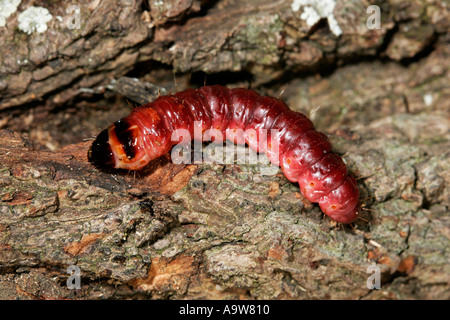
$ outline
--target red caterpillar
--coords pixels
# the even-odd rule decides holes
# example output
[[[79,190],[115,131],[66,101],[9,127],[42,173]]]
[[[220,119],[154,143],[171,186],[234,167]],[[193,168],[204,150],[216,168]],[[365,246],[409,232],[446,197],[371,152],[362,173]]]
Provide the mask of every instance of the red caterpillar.
[[[331,151],[331,144],[324,134],[316,131],[313,124],[305,115],[290,110],[285,103],[275,98],[262,96],[249,89],[231,89],[220,86],[205,86],[198,89],[190,89],[171,95],[159,97],[153,102],[134,109],[130,115],[116,122],[107,129],[101,132],[88,151],[88,160],[97,167],[103,169],[117,169],[140,170],[152,160],[170,151],[172,146],[181,142],[171,140],[173,130],[186,130],[197,140],[205,139],[204,132],[209,129],[216,129],[226,137],[237,143],[246,143],[257,152],[264,152],[273,164],[281,166],[284,175],[292,182],[298,182],[303,195],[312,202],[318,202],[323,212],[336,221],[342,223],[351,223],[356,219],[359,208],[359,193],[355,179],[348,172],[346,166],[340,157]],[[279,152],[275,154],[271,148],[271,143],[261,143],[269,140],[278,144]],[[201,137],[193,136],[198,129],[202,132]],[[262,133],[272,132],[273,128],[277,130],[275,135]],[[194,123],[199,124],[201,128],[194,128]]]

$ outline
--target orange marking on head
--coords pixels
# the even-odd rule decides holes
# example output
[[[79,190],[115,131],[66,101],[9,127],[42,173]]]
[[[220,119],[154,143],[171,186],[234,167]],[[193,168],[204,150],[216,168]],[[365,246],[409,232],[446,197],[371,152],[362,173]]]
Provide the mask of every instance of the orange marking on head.
[[[124,149],[122,144],[119,140],[116,134],[115,127],[113,124],[109,129],[108,131],[109,135],[109,142],[110,144],[116,159],[117,160],[124,163],[131,163],[134,161],[128,157]],[[116,160],[116,168],[118,164]]]

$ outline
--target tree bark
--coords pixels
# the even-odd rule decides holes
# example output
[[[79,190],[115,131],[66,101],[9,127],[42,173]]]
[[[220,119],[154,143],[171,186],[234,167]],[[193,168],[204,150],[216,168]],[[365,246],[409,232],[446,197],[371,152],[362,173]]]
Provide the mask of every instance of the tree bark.
[[[301,10],[293,11],[291,0],[254,0],[246,2],[206,2],[202,10],[200,0],[149,2],[123,0],[119,1],[79,1],[80,16],[76,16],[61,3],[52,5],[49,10],[53,16],[46,33],[26,35],[18,29],[17,15],[31,4],[24,0],[18,11],[9,18],[0,35],[0,40],[3,44],[0,50],[0,78],[1,110],[45,99],[45,104],[58,105],[65,104],[86,91],[101,92],[112,81],[132,70],[136,64],[148,61],[160,62],[171,66],[175,72],[187,72],[204,71],[208,73],[243,70],[253,74],[255,83],[264,83],[281,77],[286,71],[297,72],[316,68],[323,64],[360,57],[383,55],[398,61],[413,58],[434,44],[439,35],[446,35],[450,24],[449,15],[444,3],[439,0],[430,5],[420,0],[408,1],[389,1],[381,4],[381,20],[380,29],[370,29],[366,27],[369,16],[366,11],[371,1],[337,1],[334,16],[342,32],[339,37],[331,33],[326,20],[310,27],[301,17]],[[73,28],[72,19],[80,19],[80,29]]]

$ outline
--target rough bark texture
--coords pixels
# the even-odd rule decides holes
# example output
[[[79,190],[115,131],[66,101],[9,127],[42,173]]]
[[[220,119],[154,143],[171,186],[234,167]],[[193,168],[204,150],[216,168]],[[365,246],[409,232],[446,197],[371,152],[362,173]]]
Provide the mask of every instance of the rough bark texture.
[[[368,1],[338,1],[334,13],[343,34],[338,38],[331,33],[325,20],[310,28],[291,7],[291,1],[231,1],[204,2],[192,1],[116,1],[81,1],[81,30],[69,30],[56,19],[51,20],[47,33],[27,35],[17,30],[17,12],[8,19],[7,28],[0,28],[0,105],[1,115],[0,150],[0,299],[106,298],[329,299],[450,299],[450,218],[448,213],[450,202],[450,92],[448,88],[450,77],[449,13],[445,1],[380,1],[382,13],[381,30],[369,30],[366,26]],[[211,164],[174,166],[167,158],[158,159],[140,174],[109,174],[96,171],[85,159],[90,141],[82,141],[128,112],[126,103],[114,100],[117,92],[140,104],[165,89],[148,83],[158,83],[174,91],[172,71],[183,73],[232,71],[251,75],[260,92],[282,97],[295,110],[309,113],[319,130],[329,133],[336,151],[342,153],[359,180],[368,209],[352,228],[335,225],[299,194],[298,186],[287,181],[282,175],[261,175],[259,166],[244,164],[225,165]],[[66,287],[67,267],[74,264],[81,269],[82,290],[70,290]],[[381,290],[367,289],[367,267],[374,264],[380,267],[382,276]],[[66,16],[65,8],[56,3],[48,8],[53,16]],[[121,76],[140,75],[142,83]],[[24,0],[18,11],[30,6]]]

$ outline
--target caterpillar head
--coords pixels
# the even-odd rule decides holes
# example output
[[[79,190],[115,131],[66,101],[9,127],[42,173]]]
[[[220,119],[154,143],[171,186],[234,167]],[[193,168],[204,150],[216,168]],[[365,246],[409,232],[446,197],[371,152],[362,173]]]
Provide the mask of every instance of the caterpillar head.
[[[108,128],[102,131],[96,138],[88,152],[88,159],[93,165],[102,170],[119,169],[138,170],[144,167],[150,160],[146,151],[142,146],[142,135],[137,125],[131,123],[125,119],[121,119]]]

